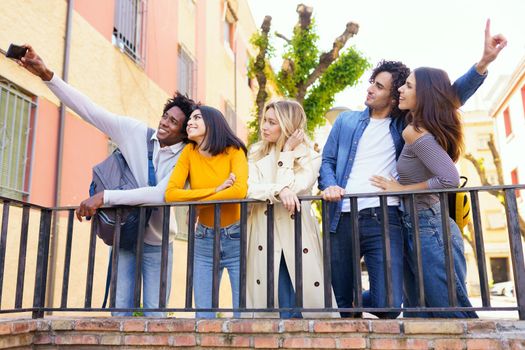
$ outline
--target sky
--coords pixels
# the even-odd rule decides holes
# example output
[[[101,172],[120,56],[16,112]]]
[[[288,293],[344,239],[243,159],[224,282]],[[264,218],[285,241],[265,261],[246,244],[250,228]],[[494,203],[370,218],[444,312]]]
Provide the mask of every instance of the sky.
[[[346,23],[350,21],[356,22],[360,25],[359,33],[347,42],[347,47],[352,45],[364,55],[374,65],[382,59],[400,60],[412,69],[422,66],[438,67],[447,71],[452,81],[456,79],[481,58],[483,47],[485,22],[487,18],[491,18],[491,32],[495,34],[502,33],[508,40],[508,44],[497,59],[489,68],[489,74],[484,84],[462,110],[490,108],[492,101],[496,96],[494,88],[516,69],[521,60],[525,59],[525,0],[370,0],[366,1],[340,0],[309,0],[302,3],[314,8],[313,16],[316,21],[319,37],[319,48],[323,51],[330,51],[334,39],[344,31]],[[265,15],[272,15],[272,33],[277,31],[291,38],[293,27],[297,21],[296,6],[301,2],[292,0],[248,0],[256,24],[259,28]],[[354,109],[363,107],[370,71],[366,71],[358,86],[348,88],[336,95],[335,106],[344,106]],[[274,46],[279,49],[283,47],[284,41],[274,37]],[[277,59],[271,62],[275,69],[280,68],[281,62]]]

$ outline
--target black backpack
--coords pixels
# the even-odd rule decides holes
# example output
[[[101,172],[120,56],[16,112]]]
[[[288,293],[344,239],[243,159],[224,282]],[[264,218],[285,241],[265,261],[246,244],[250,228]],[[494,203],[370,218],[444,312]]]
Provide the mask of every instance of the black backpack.
[[[95,194],[104,190],[126,190],[139,188],[138,184],[131,171],[121,151],[117,148],[110,156],[100,163],[93,167],[93,176],[89,191],[90,197]],[[139,214],[139,208],[126,208],[121,210],[120,248],[128,250],[134,250],[137,241]],[[109,246],[113,246],[113,238],[116,216],[116,209],[99,209],[93,217],[93,228],[97,235]],[[153,156],[153,142],[151,138],[155,130],[148,127],[147,135],[148,179],[148,186],[156,186],[156,178],[152,160]],[[146,225],[148,223],[152,210],[148,208],[146,211]]]

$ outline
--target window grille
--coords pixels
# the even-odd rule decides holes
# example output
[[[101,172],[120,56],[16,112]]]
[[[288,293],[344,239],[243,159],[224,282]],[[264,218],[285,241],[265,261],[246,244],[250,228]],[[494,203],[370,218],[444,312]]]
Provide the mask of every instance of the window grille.
[[[114,42],[122,51],[143,67],[145,63],[145,56],[146,48],[145,44],[146,30],[146,18],[147,0],[116,0],[115,5],[115,13],[113,35]]]
[[[22,199],[30,193],[28,191],[29,185],[30,163],[33,140],[33,127],[36,115],[36,104],[31,97],[27,95],[14,85],[8,81],[0,79],[0,196],[9,197],[15,199]]]
[[[194,98],[194,69],[195,65],[190,55],[183,48],[179,46],[178,57],[178,90],[183,94],[187,94],[189,98]]]

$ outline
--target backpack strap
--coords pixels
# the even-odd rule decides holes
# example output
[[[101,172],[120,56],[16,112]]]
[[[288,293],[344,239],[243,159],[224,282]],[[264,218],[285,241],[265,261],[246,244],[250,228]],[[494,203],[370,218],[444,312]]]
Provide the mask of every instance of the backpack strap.
[[[148,185],[151,186],[156,186],[157,184],[155,169],[153,165],[153,157],[154,141],[151,139],[153,134],[154,134],[155,130],[151,128],[148,128],[147,135],[147,140],[148,162]]]

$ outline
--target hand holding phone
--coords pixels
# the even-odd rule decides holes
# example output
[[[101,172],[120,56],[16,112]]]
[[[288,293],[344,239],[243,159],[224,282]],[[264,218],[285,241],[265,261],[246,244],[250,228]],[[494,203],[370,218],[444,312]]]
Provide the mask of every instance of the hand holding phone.
[[[23,57],[24,57],[28,49],[25,47],[12,44],[11,43],[6,53],[6,57],[14,59],[19,60]]]

